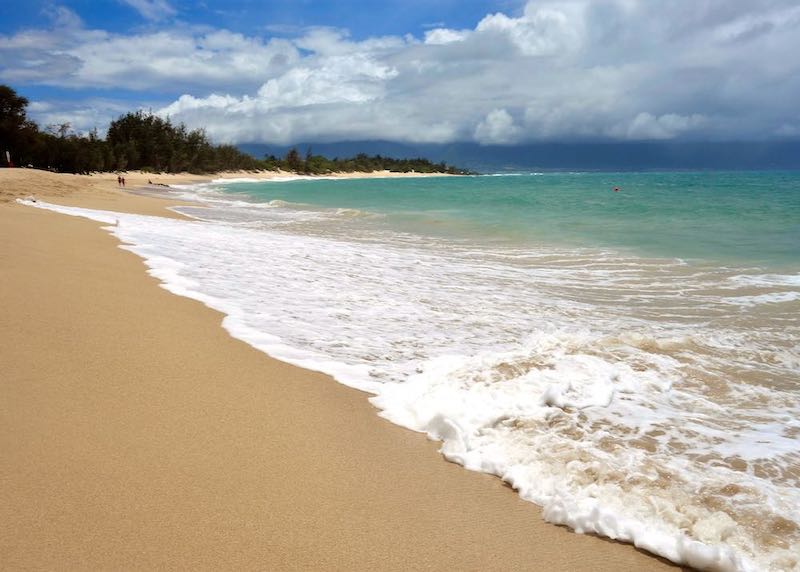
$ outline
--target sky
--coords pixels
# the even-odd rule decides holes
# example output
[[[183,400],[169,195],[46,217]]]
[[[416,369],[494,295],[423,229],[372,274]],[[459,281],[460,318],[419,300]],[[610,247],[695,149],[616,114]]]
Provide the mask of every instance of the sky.
[[[260,142],[278,144],[376,139],[412,143],[476,142],[483,144],[589,141],[750,141],[800,139],[800,0],[386,0],[296,1],[80,0],[57,2],[30,0],[0,3],[0,83],[8,84],[30,100],[29,115],[42,125],[69,122],[76,131],[104,130],[110,120],[130,110],[145,109],[192,127],[202,127],[218,143]]]

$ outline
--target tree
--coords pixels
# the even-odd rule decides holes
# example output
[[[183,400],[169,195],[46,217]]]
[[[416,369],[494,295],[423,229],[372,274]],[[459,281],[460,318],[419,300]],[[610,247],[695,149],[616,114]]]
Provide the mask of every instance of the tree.
[[[169,118],[163,118],[142,110],[119,117],[111,123],[108,130],[106,141],[113,149],[118,169],[138,169],[175,172],[186,171],[200,173],[231,169],[255,169],[261,166],[255,158],[243,153],[231,145],[214,146],[203,129],[188,130],[183,124],[173,125]]]
[[[30,144],[31,137],[36,130],[36,125],[27,119],[26,108],[29,102],[25,97],[19,95],[10,86],[0,85],[0,152],[3,156],[0,164],[5,163],[5,152],[8,151],[19,162],[23,161],[22,149]]]
[[[46,127],[46,132],[54,136],[56,136],[62,139],[66,138],[71,129],[71,125],[68,121],[60,124],[48,124]]]
[[[5,136],[22,127],[27,123],[26,108],[29,102],[25,97],[20,96],[11,88],[4,85],[0,85],[0,134]]]
[[[300,158],[299,154],[296,148],[291,148],[287,153],[285,161],[290,171],[300,172],[303,166],[303,162]]]

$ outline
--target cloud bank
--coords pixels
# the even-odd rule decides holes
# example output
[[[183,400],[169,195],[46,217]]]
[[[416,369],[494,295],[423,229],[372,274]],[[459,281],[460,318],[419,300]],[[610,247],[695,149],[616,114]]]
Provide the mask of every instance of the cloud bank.
[[[193,127],[204,126],[217,142],[286,142],[379,139],[413,142],[472,141],[503,144],[564,140],[770,139],[800,133],[800,60],[792,55],[800,52],[800,8],[794,0],[698,0],[689,6],[682,0],[533,0],[515,14],[489,13],[471,29],[430,28],[422,38],[393,36],[352,40],[346,31],[323,28],[305,29],[287,39],[249,36],[227,30],[171,25],[125,36],[86,28],[71,11],[56,10],[50,30],[27,30],[0,37],[0,81],[86,89],[122,88],[147,94],[181,94],[157,105],[158,112]],[[153,21],[173,15],[171,5],[162,1],[129,1]]]

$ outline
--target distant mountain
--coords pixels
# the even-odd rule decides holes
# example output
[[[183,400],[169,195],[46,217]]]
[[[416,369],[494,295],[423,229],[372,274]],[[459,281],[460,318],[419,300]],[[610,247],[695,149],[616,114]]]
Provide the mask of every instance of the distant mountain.
[[[386,141],[351,141],[330,143],[302,143],[292,146],[281,146],[251,143],[238,145],[239,149],[258,158],[268,155],[284,156],[291,147],[296,147],[303,155],[309,147],[313,153],[330,157],[350,157],[359,153],[376,154],[394,158],[422,157],[434,162],[443,161],[454,166],[485,173],[496,172],[549,170],[702,170],[706,169],[739,170],[787,170],[800,169],[800,141],[763,142],[661,142],[593,143],[540,143],[514,146],[482,145],[471,143],[431,144],[409,144]]]

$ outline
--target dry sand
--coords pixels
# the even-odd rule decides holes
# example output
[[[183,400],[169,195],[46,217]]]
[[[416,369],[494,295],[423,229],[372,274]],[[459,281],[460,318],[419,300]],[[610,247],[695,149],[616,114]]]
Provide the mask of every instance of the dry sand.
[[[282,171],[227,171],[204,175],[188,173],[166,174],[158,174],[135,171],[116,173],[95,173],[88,175],[59,174],[33,169],[8,169],[0,168],[0,203],[34,194],[38,196],[61,197],[70,197],[77,193],[83,196],[86,191],[119,191],[117,180],[118,175],[124,176],[128,190],[146,186],[150,183],[157,185],[181,184],[203,182],[215,179],[226,179],[245,178],[265,180],[272,180],[298,176],[294,173]],[[386,171],[377,171],[372,173],[356,172],[336,173],[324,176],[328,178],[396,178],[421,177],[452,176],[438,173],[402,173]]]
[[[0,560],[4,569],[75,569],[230,568],[359,570],[660,570],[670,566],[627,545],[575,534],[542,521],[538,507],[523,501],[496,478],[467,471],[442,459],[434,442],[380,419],[363,394],[335,383],[331,378],[276,361],[232,338],[220,327],[221,315],[193,301],[161,290],[137,256],[117,248],[117,241],[93,222],[10,203],[0,205],[0,372]],[[100,185],[88,191],[68,176],[37,175],[12,183],[0,169],[0,195],[12,187],[51,201],[148,214],[167,214],[164,200],[133,196]]]

